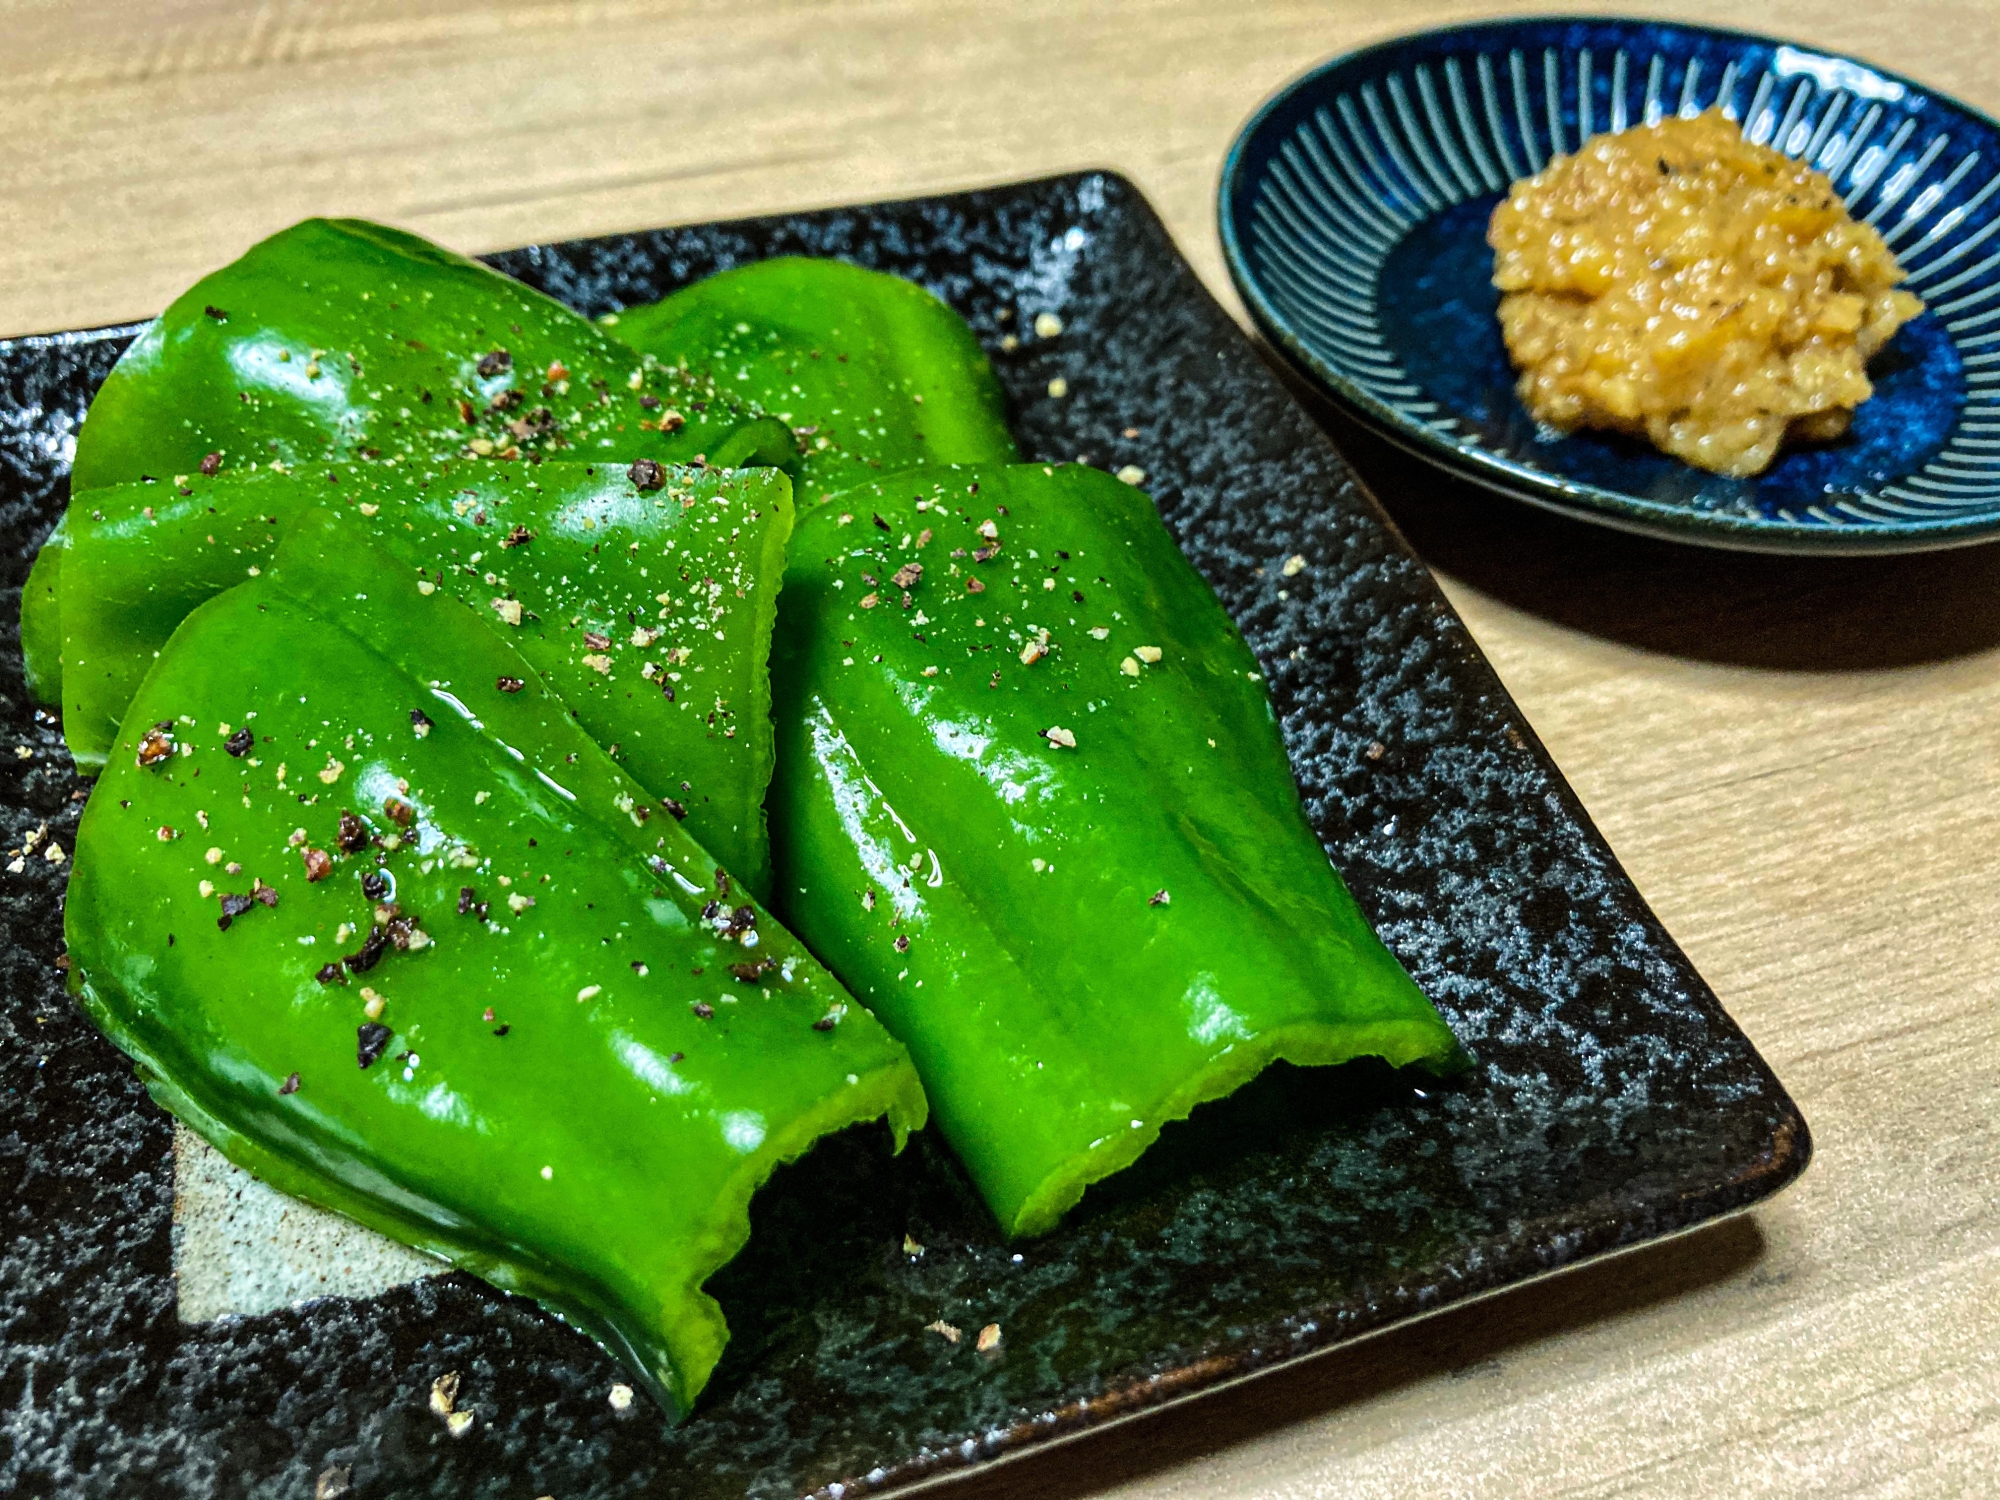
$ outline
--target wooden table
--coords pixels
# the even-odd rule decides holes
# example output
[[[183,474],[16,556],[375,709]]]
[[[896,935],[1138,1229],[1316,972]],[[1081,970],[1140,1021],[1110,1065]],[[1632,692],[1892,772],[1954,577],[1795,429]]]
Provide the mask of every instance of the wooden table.
[[[1793,563],[1686,552],[1564,524],[1459,491],[1346,434],[1355,457],[1423,552],[1636,880],[1805,1109],[1819,1153],[1802,1184],[1750,1218],[1459,1312],[991,1473],[962,1494],[1187,1497],[2000,1495],[2000,1071],[2000,548],[1894,561]],[[355,213],[394,221],[468,250],[721,216],[962,187],[1081,166],[1117,167],[1149,193],[1209,283],[1226,297],[1210,200],[1230,136],[1263,96],[1319,58],[1385,33],[1512,7],[1354,0],[786,4],[723,0],[239,0],[6,0],[0,22],[0,332],[24,332],[141,317],[258,237],[308,213]],[[1966,0],[1781,0],[1758,11],[1708,0],[1664,8],[1699,19],[1755,24],[1881,61],[2000,112],[2000,9]]]

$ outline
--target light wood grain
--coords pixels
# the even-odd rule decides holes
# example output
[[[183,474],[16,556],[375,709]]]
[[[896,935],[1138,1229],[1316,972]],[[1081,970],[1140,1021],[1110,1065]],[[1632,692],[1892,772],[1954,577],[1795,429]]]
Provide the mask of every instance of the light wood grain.
[[[1989,550],[1942,559],[1805,565],[1702,557],[1496,508],[1354,438],[1353,451],[1425,555],[1636,880],[1805,1108],[1819,1155],[1801,1186],[1743,1223],[1455,1314],[978,1479],[967,1494],[1182,1496],[1989,1496],[2000,1493],[2000,865],[2000,563]],[[1094,164],[1134,177],[1225,300],[1210,201],[1222,151],[1266,93],[1326,54],[1390,32],[1506,7],[1425,3],[949,3],[374,0],[225,4],[217,0],[12,0],[0,21],[0,330],[29,331],[141,317],[259,236],[308,213],[350,212],[396,221],[465,249],[972,185]],[[1709,0],[1664,9],[1855,51],[2000,111],[2000,9],[1966,0],[1790,0],[1757,11]]]

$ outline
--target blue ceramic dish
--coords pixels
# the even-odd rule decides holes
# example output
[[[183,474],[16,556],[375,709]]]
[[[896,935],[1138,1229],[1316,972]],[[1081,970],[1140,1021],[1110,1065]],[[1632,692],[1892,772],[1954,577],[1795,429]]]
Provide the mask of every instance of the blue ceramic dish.
[[[1492,489],[1587,520],[1708,545],[1796,553],[1907,552],[2000,537],[2000,123],[1911,81],[1852,60],[1749,34],[1639,20],[1533,19],[1460,26],[1404,37],[1334,59],[1289,86],[1254,116],[1227,156],[1220,189],[1220,228],[1230,274],[1267,337],[1344,409],[1404,446]],[[1787,451],[1763,475],[1744,480],[1704,473],[1620,435],[1540,429],[1519,402],[1499,327],[1484,227],[1507,185],[1593,134],[1720,105],[1757,140],[1825,171],[1856,217],[1879,228],[1927,306],[1870,366],[1876,392],[1839,442]]]

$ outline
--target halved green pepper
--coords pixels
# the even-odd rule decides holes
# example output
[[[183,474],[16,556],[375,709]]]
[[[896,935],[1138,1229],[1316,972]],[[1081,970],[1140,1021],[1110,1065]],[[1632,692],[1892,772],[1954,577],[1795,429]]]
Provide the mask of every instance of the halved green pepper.
[[[769,802],[780,913],[913,1053],[940,1125],[1008,1235],[1047,1231],[1087,1187],[1138,1158],[1167,1122],[1231,1091],[1276,1059],[1326,1065],[1365,1055],[1448,1068],[1458,1060],[1453,1034],[1371,930],[1306,822],[1254,657],[1141,492],[1093,469],[1031,466],[913,470],[805,512],[794,533],[773,664],[779,759]]]
[[[79,766],[101,765],[141,679],[179,622],[197,605],[268,566],[283,530],[307,509],[338,502],[340,523],[377,543],[429,587],[452,593],[503,625],[510,639],[575,711],[578,723],[656,797],[685,808],[689,831],[759,894],[768,890],[769,860],[762,805],[772,763],[767,657],[793,512],[788,478],[779,470],[640,469],[641,485],[624,464],[561,462],[526,465],[453,460],[429,470],[360,463],[184,476],[185,482],[118,485],[86,492],[68,517],[60,615],[64,733]]]
[[[561,304],[483,265],[406,233],[358,220],[309,219],[271,236],[179,297],[128,349],[96,395],[79,435],[71,480],[72,493],[138,480],[362,459],[425,466],[453,457],[652,459],[664,464],[703,458],[719,467],[798,464],[792,433],[697,373],[660,367]],[[59,675],[53,575],[60,570],[67,533],[59,527],[39,556],[24,603],[24,646],[31,680],[51,703]]]
[[[308,463],[362,456],[427,463],[468,454],[474,445],[531,456],[684,461],[701,452],[713,463],[741,462],[768,443],[767,463],[797,460],[789,432],[750,408],[738,394],[690,372],[660,367],[579,314],[497,271],[406,232],[359,220],[307,219],[266,239],[177,298],[131,346],[99,390],[77,440],[72,490],[196,471],[210,452],[225,466]]]
[[[728,1337],[719,1307],[700,1287],[747,1239],[749,1197],[772,1169],[830,1131],[886,1116],[899,1143],[926,1115],[908,1056],[785,931],[756,909],[671,818],[645,817],[644,794],[575,727],[525,659],[473,612],[326,517],[305,517],[283,544],[275,568],[196,609],[148,675],[79,829],[65,931],[82,1005],[137,1062],[154,1098],[234,1160],[285,1191],[333,1208],[554,1309],[620,1354],[676,1414],[689,1408]]]
[[[629,343],[669,364],[683,364],[794,425],[806,442],[800,492],[809,498],[918,463],[1006,463],[1020,457],[1006,422],[1004,397],[974,333],[952,309],[915,282],[832,259],[777,257],[710,276],[659,302],[619,313],[614,332]]]

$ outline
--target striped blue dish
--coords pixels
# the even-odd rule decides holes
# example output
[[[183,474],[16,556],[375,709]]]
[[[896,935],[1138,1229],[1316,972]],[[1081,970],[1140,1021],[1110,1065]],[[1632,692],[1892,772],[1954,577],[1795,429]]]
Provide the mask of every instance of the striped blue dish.
[[[1228,268],[1259,326],[1296,366],[1354,416],[1452,471],[1515,497],[1598,522],[1710,545],[1771,551],[1841,553],[1920,550],[2000,537],[2000,124],[1971,108],[1872,66],[1772,38],[1639,20],[1520,20],[1449,28],[1398,39],[1332,60],[1283,90],[1248,123],[1225,161],[1219,219]],[[1743,480],[1703,473],[1618,434],[1542,430],[1520,405],[1498,326],[1485,224],[1507,185],[1596,133],[1719,105],[1755,139],[1825,171],[1855,216],[1880,228],[1927,307],[1870,366],[1876,392],[1840,442],[1786,451],[1763,475]]]

